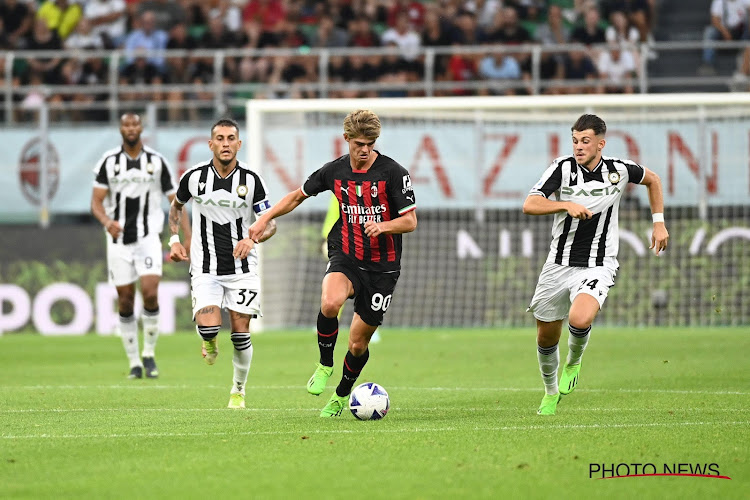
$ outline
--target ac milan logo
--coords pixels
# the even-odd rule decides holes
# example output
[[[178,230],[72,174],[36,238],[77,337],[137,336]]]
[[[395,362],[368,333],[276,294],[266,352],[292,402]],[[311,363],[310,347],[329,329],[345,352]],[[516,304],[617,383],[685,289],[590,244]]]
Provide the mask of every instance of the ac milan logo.
[[[378,194],[377,186],[373,184],[371,187],[371,197],[375,198],[376,196],[377,198]]]
[[[41,195],[41,149],[42,141],[38,136],[26,143],[22,150],[19,165],[20,182],[23,194],[29,202],[36,205],[40,205]],[[59,185],[59,158],[56,150],[52,143],[48,141],[47,146],[47,199],[51,200],[55,195]]]

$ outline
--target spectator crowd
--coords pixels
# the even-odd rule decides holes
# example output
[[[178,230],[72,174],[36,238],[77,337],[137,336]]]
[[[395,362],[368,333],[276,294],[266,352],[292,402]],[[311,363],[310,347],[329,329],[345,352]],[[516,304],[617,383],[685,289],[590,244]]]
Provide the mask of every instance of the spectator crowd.
[[[419,85],[406,85],[424,80],[425,62],[420,48],[474,46],[487,48],[479,53],[439,51],[434,68],[434,81],[447,84],[437,86],[436,95],[479,95],[533,93],[531,52],[516,49],[535,44],[546,47],[539,67],[543,93],[632,92],[640,61],[635,43],[650,41],[654,15],[653,0],[175,0],[3,0],[0,4],[0,60],[5,51],[42,51],[38,57],[16,57],[11,73],[6,75],[4,60],[0,66],[2,83],[12,80],[14,86],[55,85],[52,96],[20,92],[14,98],[22,109],[45,97],[54,102],[88,102],[108,99],[106,92],[65,92],[64,86],[107,85],[112,77],[106,57],[85,55],[91,50],[119,49],[122,54],[116,77],[122,88],[119,98],[125,101],[160,100],[172,105],[165,106],[170,120],[197,118],[183,104],[187,102],[212,102],[209,84],[219,78],[228,84],[258,83],[240,97],[318,97],[313,85],[320,80],[318,57],[308,54],[311,48],[394,47],[389,55],[332,55],[327,68],[327,82],[353,84],[328,93],[329,97],[419,96],[424,92]],[[294,55],[261,55],[257,52],[235,53],[222,59],[220,65],[197,49],[264,49],[291,48]],[[378,90],[363,90],[361,83],[391,83]],[[577,50],[554,52],[555,45],[577,43]],[[72,119],[100,119],[94,115],[72,111]],[[54,56],[60,48],[75,51],[77,57]],[[163,50],[183,49],[179,57]],[[289,84],[277,88],[262,84]]]

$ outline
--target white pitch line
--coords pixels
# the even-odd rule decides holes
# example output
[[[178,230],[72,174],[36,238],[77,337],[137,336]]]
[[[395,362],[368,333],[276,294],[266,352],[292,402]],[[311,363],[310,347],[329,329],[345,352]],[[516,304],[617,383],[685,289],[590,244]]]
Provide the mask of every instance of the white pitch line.
[[[723,426],[732,425],[750,425],[750,421],[735,421],[733,422],[694,422],[660,423],[610,424],[578,424],[509,426],[462,428],[453,427],[431,428],[396,429],[377,429],[372,427],[353,430],[342,429],[330,430],[322,430],[318,429],[302,431],[298,430],[282,431],[213,432],[159,433],[107,434],[84,434],[80,435],[66,434],[61,435],[45,434],[15,435],[0,434],[0,438],[10,440],[33,439],[73,439],[92,438],[96,439],[180,437],[237,436],[283,435],[342,434],[378,434],[411,432],[416,433],[466,431],[487,432],[546,430],[575,430],[590,429],[599,430],[629,428],[704,426],[709,425]]]
[[[185,412],[218,412],[235,413],[226,408],[66,408],[46,408],[44,409],[0,409],[0,414],[45,413],[68,413],[101,412],[123,413],[130,412],[154,412],[158,413]],[[649,412],[660,413],[672,411],[676,413],[687,412],[707,413],[714,412],[750,412],[750,408],[682,408],[678,410],[671,408],[601,408],[595,407],[593,408],[566,408],[566,413],[573,412]],[[393,407],[392,410],[403,412],[444,412],[448,411],[467,412],[497,412],[501,411],[514,412],[524,412],[529,411],[530,407],[515,407],[473,408],[457,407],[453,408],[437,407]],[[268,412],[280,412],[287,413],[291,411],[319,411],[320,407],[311,407],[309,408],[247,408],[243,411]]]
[[[223,388],[226,386],[214,385],[186,385],[144,384],[140,385],[132,384],[98,385],[40,385],[18,386],[0,386],[0,392],[11,390],[76,390],[95,389],[99,390],[106,389],[120,390],[124,389],[147,390],[151,389],[166,390],[186,389],[184,390],[215,389]],[[662,389],[631,389],[579,388],[576,392],[607,393],[652,393],[675,394],[718,395],[750,395],[750,392],[742,391],[725,391]],[[432,391],[461,392],[465,391],[496,392],[541,392],[541,388],[487,387],[476,388],[470,387],[417,387],[396,386],[388,387],[389,391],[395,390],[412,391]],[[303,389],[305,385],[281,385],[277,386],[247,386],[247,390],[298,390]]]

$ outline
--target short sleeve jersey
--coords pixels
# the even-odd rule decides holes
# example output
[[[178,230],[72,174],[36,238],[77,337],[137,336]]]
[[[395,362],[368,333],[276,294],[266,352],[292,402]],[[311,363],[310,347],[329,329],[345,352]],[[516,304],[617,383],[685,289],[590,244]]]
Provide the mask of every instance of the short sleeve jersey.
[[[592,218],[584,220],[573,218],[565,211],[554,213],[551,245],[547,261],[567,266],[578,267],[590,267],[601,266],[606,263],[617,266],[616,258],[619,250],[619,204],[627,183],[640,184],[645,176],[645,168],[629,160],[607,157],[603,157],[598,165],[591,171],[577,163],[572,155],[555,159],[544,173],[539,181],[530,191],[529,195],[540,195],[558,201],[571,201],[587,208],[593,213]]]
[[[332,191],[338,201],[341,216],[328,234],[329,253],[338,252],[350,259],[360,268],[367,271],[390,272],[399,271],[402,248],[402,234],[382,234],[371,239],[365,235],[364,226],[368,220],[379,222],[392,220],[416,209],[416,200],[408,171],[394,160],[377,152],[378,156],[370,168],[362,171],[352,169],[349,155],[345,155],[325,165],[310,175],[301,188],[304,196],[314,196],[325,191]]]
[[[176,196],[177,201],[184,204],[193,199],[192,217],[191,262],[191,275],[202,274],[209,274],[222,276],[255,272],[258,261],[257,251],[254,246],[246,258],[235,259],[232,252],[238,241],[247,237],[249,228],[255,217],[261,215],[269,209],[268,191],[262,178],[243,163],[238,161],[236,167],[225,177],[221,177],[211,161],[195,165],[185,172],[180,180]]]
[[[93,187],[108,189],[108,195],[104,200],[104,208],[110,218],[119,222],[123,230],[118,238],[113,238],[113,244],[131,244],[151,234],[158,234],[162,232],[165,215],[162,205],[162,196],[174,194],[175,189],[170,166],[163,156],[151,148],[143,146],[141,153],[135,158],[128,157],[121,146],[104,153],[94,169],[95,178]]]

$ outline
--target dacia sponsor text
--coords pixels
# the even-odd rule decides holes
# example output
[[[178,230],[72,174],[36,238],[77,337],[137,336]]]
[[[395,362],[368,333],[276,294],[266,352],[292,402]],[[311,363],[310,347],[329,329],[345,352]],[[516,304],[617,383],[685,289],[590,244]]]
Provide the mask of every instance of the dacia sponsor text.
[[[561,189],[561,193],[564,195],[581,196],[589,196],[598,197],[612,195],[619,193],[620,189],[615,186],[611,186],[603,188],[598,188],[587,191],[583,189],[574,189],[564,185]]]
[[[235,200],[227,200],[225,199],[216,201],[209,198],[205,198],[197,196],[194,196],[193,199],[195,203],[207,206],[215,206],[236,209],[247,208],[248,204],[244,201],[238,202]]]

